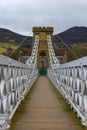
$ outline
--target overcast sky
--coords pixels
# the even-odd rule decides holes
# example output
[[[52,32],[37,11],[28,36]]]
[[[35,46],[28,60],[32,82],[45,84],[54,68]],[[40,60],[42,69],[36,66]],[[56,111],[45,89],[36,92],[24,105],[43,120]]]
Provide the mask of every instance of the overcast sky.
[[[0,28],[6,28],[11,30],[20,34],[27,35],[31,35],[33,25],[34,26],[53,26],[55,34],[58,33],[59,33],[71,27],[76,26],[86,26],[87,28],[87,0],[0,0]]]

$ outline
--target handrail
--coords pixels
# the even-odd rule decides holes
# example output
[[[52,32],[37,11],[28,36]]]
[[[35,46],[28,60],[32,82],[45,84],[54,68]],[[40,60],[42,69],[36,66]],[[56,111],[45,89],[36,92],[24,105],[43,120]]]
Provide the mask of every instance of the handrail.
[[[82,121],[82,124],[85,126],[87,126],[87,56],[82,58],[81,58],[77,60],[67,63],[59,65],[57,64],[50,65],[52,66],[48,69],[48,76],[53,83],[63,96],[68,102],[73,109],[77,112],[78,117],[80,117]]]
[[[38,70],[31,66],[27,65],[17,61],[5,56],[1,55],[0,56],[0,130],[7,130],[10,126],[10,124],[9,123],[12,118],[14,114],[21,102],[24,98],[35,81],[37,79],[38,75]]]

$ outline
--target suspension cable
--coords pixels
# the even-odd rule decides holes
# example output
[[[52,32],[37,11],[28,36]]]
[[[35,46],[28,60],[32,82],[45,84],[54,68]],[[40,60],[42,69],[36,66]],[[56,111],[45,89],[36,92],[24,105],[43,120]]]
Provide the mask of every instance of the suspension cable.
[[[71,53],[77,58],[79,58],[79,56],[73,51],[71,49],[65,42],[59,35],[54,35],[59,39],[60,39],[61,42],[66,46],[68,50],[70,50]]]
[[[14,54],[21,45],[23,45],[23,44],[27,39],[30,35],[31,33],[31,32],[26,36],[25,37],[23,40],[13,52],[12,50],[12,53],[8,56],[10,57]]]

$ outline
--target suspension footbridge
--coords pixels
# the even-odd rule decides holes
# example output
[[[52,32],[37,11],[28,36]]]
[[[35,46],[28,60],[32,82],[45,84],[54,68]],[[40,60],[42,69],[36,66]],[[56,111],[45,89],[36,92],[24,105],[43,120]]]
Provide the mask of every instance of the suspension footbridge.
[[[81,130],[79,129],[84,129],[82,126],[87,126],[87,57],[84,57],[74,61],[68,63],[62,64],[60,64],[60,62],[55,55],[52,43],[53,37],[53,28],[51,27],[34,27],[33,30],[33,41],[31,57],[30,58],[26,60],[26,64],[16,61],[8,57],[1,55],[0,56],[0,130],[8,130],[6,129],[19,130],[26,129],[26,130],[30,129],[34,130],[41,129],[50,129],[54,130],[59,129],[65,130],[76,129]],[[64,100],[60,100],[63,96]],[[45,74],[45,76],[39,76],[42,75]],[[62,97],[58,95],[60,95],[61,93]],[[81,120],[82,125],[80,123]],[[69,111],[72,110],[71,112]],[[77,119],[76,117],[77,114]]]

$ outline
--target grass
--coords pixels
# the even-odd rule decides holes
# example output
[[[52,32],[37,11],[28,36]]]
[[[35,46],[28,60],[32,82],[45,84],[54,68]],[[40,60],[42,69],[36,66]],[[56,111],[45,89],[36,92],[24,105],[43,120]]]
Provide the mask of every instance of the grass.
[[[87,56],[87,43],[83,43],[85,44],[74,45],[73,44],[72,49],[79,58],[85,56]]]
[[[13,50],[16,50],[18,46],[18,45],[10,43],[0,43],[0,54],[6,53],[9,47],[10,48]]]
[[[0,47],[0,54],[6,53],[7,49],[2,47]]]

